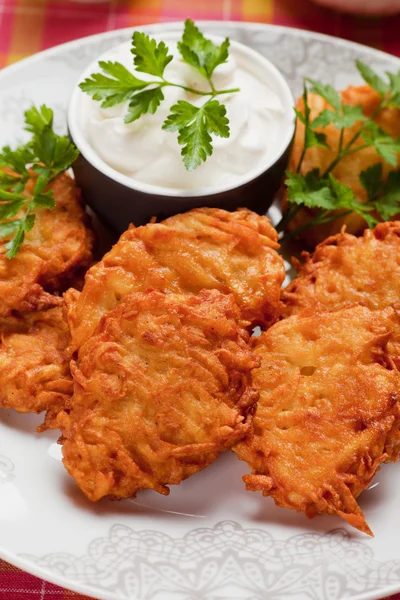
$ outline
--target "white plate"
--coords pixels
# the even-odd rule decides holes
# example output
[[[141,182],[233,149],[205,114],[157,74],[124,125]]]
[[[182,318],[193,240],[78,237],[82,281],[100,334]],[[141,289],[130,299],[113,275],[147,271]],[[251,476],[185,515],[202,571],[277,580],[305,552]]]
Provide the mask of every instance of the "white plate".
[[[377,476],[371,489],[362,494],[360,502],[375,536],[371,539],[351,529],[338,518],[319,517],[311,520],[292,511],[276,508],[271,500],[245,491],[241,478],[248,468],[228,452],[209,468],[172,489],[169,498],[162,497],[153,492],[140,493],[137,500],[90,504],[77,489],[62,467],[55,432],[35,436],[34,429],[41,419],[5,411],[0,413],[0,556],[27,571],[60,585],[100,599],[121,600],[231,600],[236,599],[267,600],[357,600],[377,599],[400,590],[400,472],[395,465],[386,465]],[[281,69],[297,95],[300,91],[303,77],[308,76],[330,82],[339,88],[361,81],[353,68],[356,56],[381,71],[400,69],[400,61],[394,57],[348,42],[312,33],[265,25],[209,22],[201,25],[206,31],[230,37],[247,44],[264,54]],[[87,64],[111,46],[129,38],[133,30],[123,30],[90,37],[57,47],[20,62],[0,73],[0,145],[21,140],[23,110],[33,103],[46,103],[55,109],[58,128],[65,129],[65,112],[73,85]],[[147,27],[148,32],[160,32],[176,27],[170,24]]]

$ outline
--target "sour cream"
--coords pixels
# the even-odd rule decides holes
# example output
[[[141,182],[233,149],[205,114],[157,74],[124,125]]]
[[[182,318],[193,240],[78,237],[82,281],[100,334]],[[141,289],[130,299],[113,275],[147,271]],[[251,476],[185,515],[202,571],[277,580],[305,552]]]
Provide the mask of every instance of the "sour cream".
[[[232,42],[228,61],[215,69],[212,79],[214,87],[219,90],[240,88],[239,92],[221,95],[216,98],[226,106],[230,129],[230,138],[212,136],[213,153],[206,162],[190,173],[186,170],[181,157],[181,147],[177,142],[178,134],[162,130],[162,124],[170,113],[171,106],[181,99],[200,107],[210,97],[197,95],[176,87],[163,87],[165,98],[154,115],[147,114],[130,124],[123,123],[128,103],[105,109],[83,92],[79,92],[79,121],[81,131],[88,145],[103,162],[114,170],[140,184],[149,185],[170,190],[180,190],[189,194],[203,190],[207,193],[215,192],[219,188],[233,188],[262,171],[275,161],[287,146],[293,131],[293,116],[291,95],[280,73],[260,55],[238,43]],[[164,76],[166,80],[205,92],[210,91],[209,83],[193,68],[183,61],[176,46],[181,34],[165,34],[163,38],[174,58],[165,69]],[[129,41],[108,51],[99,60],[120,62],[140,78],[148,81],[158,79],[135,70]],[[97,60],[87,70],[81,80],[100,70]],[[212,38],[220,44],[223,39]],[[269,69],[263,68],[264,62],[268,64]]]

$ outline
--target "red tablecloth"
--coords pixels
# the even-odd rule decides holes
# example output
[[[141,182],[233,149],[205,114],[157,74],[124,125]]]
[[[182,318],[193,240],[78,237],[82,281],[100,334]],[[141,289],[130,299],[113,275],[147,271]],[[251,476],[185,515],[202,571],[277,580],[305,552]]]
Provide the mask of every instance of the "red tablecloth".
[[[362,19],[334,13],[316,6],[307,0],[192,0],[188,3],[181,0],[112,0],[103,4],[74,3],[67,0],[0,0],[0,68],[41,50],[76,38],[114,29],[161,21],[181,20],[189,16],[195,19],[206,19],[255,21],[285,25],[316,31],[345,38],[375,47],[400,56],[400,16],[380,19]],[[20,571],[0,560],[0,600],[26,600],[35,598],[42,600],[82,600],[86,598],[47,583]],[[400,594],[395,596],[390,600],[400,600]]]

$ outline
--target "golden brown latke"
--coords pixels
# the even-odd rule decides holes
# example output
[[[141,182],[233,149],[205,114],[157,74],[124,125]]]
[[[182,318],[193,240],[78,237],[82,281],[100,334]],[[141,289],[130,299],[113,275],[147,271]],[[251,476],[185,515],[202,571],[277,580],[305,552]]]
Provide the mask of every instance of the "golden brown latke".
[[[248,333],[237,324],[241,316],[232,296],[206,290],[193,297],[155,291],[127,295],[121,304],[102,319],[95,334],[80,348],[78,362],[72,365],[75,388],[71,412],[60,413],[59,420],[64,438],[63,449],[64,465],[88,498],[94,502],[107,495],[116,498],[134,497],[137,491],[149,488],[165,495],[169,493],[168,484],[175,484],[209,465],[220,453],[239,441],[248,431],[251,412],[259,394],[251,387],[251,371],[258,363],[248,346]]]
[[[70,177],[65,173],[56,178],[50,185],[57,203],[54,210],[40,209],[36,210],[36,220],[33,229],[27,234],[24,242],[17,256],[11,260],[6,258],[4,244],[0,250],[0,317],[9,316],[14,310],[24,312],[45,309],[62,303],[62,298],[52,294],[66,290],[92,261],[93,232],[87,227],[87,216],[83,209],[78,188]],[[34,180],[27,183],[27,193],[31,192]]]
[[[281,312],[280,288],[285,276],[283,260],[277,253],[277,234],[266,217],[258,215],[246,209],[229,212],[219,209],[204,208],[177,215],[159,223],[153,223],[137,228],[132,227],[122,235],[119,241],[103,259],[88,271],[82,294],[67,293],[66,300],[69,307],[69,319],[72,335],[72,349],[76,350],[90,337],[103,315],[115,308],[128,293],[152,288],[180,293],[197,293],[202,289],[217,289],[224,293],[232,292],[241,310],[242,317],[253,325],[266,325],[275,321]]]
[[[62,313],[62,307],[56,307],[45,311],[28,313],[0,320],[0,407],[15,410],[23,413],[47,411],[45,424],[41,429],[55,426],[54,419],[57,414],[66,404],[72,394],[72,380],[69,369],[69,362],[66,358],[64,352],[70,340],[69,330]]]
[[[386,222],[378,225],[374,230],[367,229],[362,237],[358,238],[344,232],[329,238],[320,244],[312,255],[306,252],[302,255],[304,262],[293,261],[299,275],[282,292],[282,299],[285,305],[284,316],[297,314],[306,309],[313,311],[337,310],[357,302],[372,309],[384,308],[400,301],[400,222]]]
[[[400,447],[400,375],[390,354],[389,345],[400,340],[399,316],[391,307],[381,311],[372,311],[364,307],[358,306],[341,311],[309,317],[293,316],[276,324],[255,341],[255,353],[262,360],[261,367],[253,372],[253,383],[261,391],[251,434],[233,450],[251,466],[252,474],[243,477],[249,491],[261,490],[265,496],[271,496],[278,506],[292,508],[311,517],[317,514],[337,514],[353,526],[367,533],[371,532],[355,499],[370,483],[381,462],[396,460]]]
[[[345,158],[333,169],[332,173],[339,181],[352,189],[358,201],[364,203],[367,199],[367,194],[359,179],[360,172],[374,164],[381,163],[383,167],[383,177],[387,178],[389,167],[372,146],[362,150]],[[336,156],[340,137],[340,130],[329,124],[326,128],[319,128],[327,137],[327,142],[331,149],[327,149],[320,147],[314,147],[307,150],[300,171],[303,175],[312,170],[318,168],[322,174]],[[300,237],[313,247],[328,236],[339,232],[345,223],[350,234],[359,234],[365,229],[366,224],[362,217],[353,212],[339,219],[308,229]],[[366,116],[370,117],[376,110],[380,102],[379,94],[368,85],[357,87],[351,86],[341,92],[343,103],[349,105],[361,105]],[[400,137],[400,110],[395,108],[385,108],[374,119],[384,131],[396,139]],[[298,166],[304,143],[304,125],[297,119],[295,139],[289,164],[289,170],[295,172]],[[312,121],[322,111],[331,108],[329,104],[317,94],[309,93],[308,100],[311,111],[310,117]],[[289,229],[292,231],[302,226],[312,218],[313,210],[303,207],[290,223]],[[363,123],[359,122],[352,127],[344,129],[343,145],[350,141],[354,134],[358,132]],[[300,112],[304,112],[304,102],[302,96],[297,103],[297,108]],[[354,143],[354,147],[364,145],[364,139],[360,138]]]

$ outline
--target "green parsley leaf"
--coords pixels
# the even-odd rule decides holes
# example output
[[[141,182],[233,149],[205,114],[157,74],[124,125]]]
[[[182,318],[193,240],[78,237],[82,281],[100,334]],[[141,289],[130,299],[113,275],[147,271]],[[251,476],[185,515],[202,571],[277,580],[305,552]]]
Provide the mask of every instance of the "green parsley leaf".
[[[14,258],[18,252],[24,240],[25,235],[24,224],[24,219],[21,219],[15,234],[11,240],[5,244],[5,249],[7,250],[6,257],[10,259]]]
[[[347,185],[343,184],[338,180],[330,173],[329,178],[330,187],[334,195],[335,199],[335,206],[338,208],[344,208],[350,210],[354,210],[358,212],[359,207],[363,207],[363,205],[357,202],[356,198],[351,188]],[[361,208],[362,212],[364,212],[364,208]],[[368,212],[371,210],[370,208],[366,211]]]
[[[130,123],[136,120],[146,113],[154,114],[162,101],[164,100],[164,95],[161,88],[157,87],[152,89],[143,91],[138,93],[133,96],[129,103],[128,111],[125,115],[124,120],[125,123]]]
[[[178,103],[171,107],[171,113],[167,118],[163,125],[164,130],[173,132],[179,131],[178,143],[183,146],[181,153],[186,169],[190,171],[197,167],[211,155],[213,151],[211,133],[223,137],[229,137],[229,132],[228,121],[225,107],[216,100],[207,102],[201,107],[197,107],[185,101],[178,101]]]
[[[25,238],[25,234],[32,230],[35,222],[35,215],[27,213],[25,217],[17,220],[11,221],[0,226],[0,238],[1,236],[1,230],[11,232],[16,231],[15,235],[10,241],[5,244],[5,249],[7,250],[6,257],[10,259],[14,258],[18,252]]]
[[[400,212],[400,170],[389,172],[387,181],[381,186],[382,190],[382,194],[374,202],[376,209],[384,221],[391,219]]]
[[[319,171],[310,171],[306,176],[286,171],[287,178],[285,182],[288,188],[288,200],[293,203],[306,206],[309,208],[322,208],[330,210],[335,210],[334,197],[327,183],[319,178]]]
[[[368,196],[368,200],[370,201],[376,197],[382,186],[381,180],[382,176],[382,163],[377,163],[362,171],[360,175],[360,181],[362,185],[366,189]]]
[[[318,147],[329,148],[329,147],[326,141],[326,135],[323,133],[313,131],[310,127],[307,127],[305,133],[305,148],[307,149],[313,147]]]
[[[65,170],[75,161],[79,154],[76,148],[70,141],[68,137],[56,135],[51,128],[46,127],[39,135],[35,136],[32,145],[35,154],[39,161],[45,165],[48,169],[53,169],[59,171]]]
[[[364,81],[380,94],[382,98],[390,89],[388,84],[370,67],[365,63],[358,59],[357,58],[355,62],[358,70]]]
[[[311,124],[311,128],[321,127],[323,128],[330,124],[334,125],[335,128],[340,130],[349,127],[351,127],[360,121],[366,121],[367,117],[364,116],[362,107],[360,106],[342,105],[341,110],[337,113],[327,109],[323,111],[315,118]]]
[[[375,123],[372,120],[361,134],[366,143],[373,146],[377,152],[391,167],[397,167],[398,155],[400,152],[400,139],[395,140],[388,134],[387,134]]]
[[[24,231],[27,233],[32,230],[35,222],[36,216],[33,214],[27,214],[25,217],[23,225],[24,227]]]
[[[137,71],[142,72],[162,78],[166,67],[170,63],[174,56],[168,54],[168,47],[162,41],[157,44],[156,40],[152,39],[144,33],[135,31],[132,37],[132,46],[131,53],[135,56],[134,63]]]
[[[305,150],[306,150],[312,147],[320,147],[329,148],[326,142],[326,134],[314,131],[313,127],[310,123],[310,115],[311,111],[308,102],[308,90],[304,84],[303,94],[304,114],[299,111],[295,109],[296,114],[300,120],[305,126],[304,142],[304,146]]]
[[[10,219],[17,215],[24,205],[26,201],[22,198],[18,198],[6,203],[0,202],[0,219],[3,220]]]
[[[303,205],[313,209],[315,216],[295,233],[350,213],[355,212],[362,216],[370,228],[377,224],[377,215],[384,220],[393,219],[400,211],[400,169],[390,172],[386,182],[382,181],[384,166],[379,162],[360,173],[360,182],[368,194],[366,203],[358,202],[352,190],[332,176],[332,169],[344,158],[366,147],[373,147],[386,164],[392,167],[397,167],[400,153],[400,139],[394,139],[377,125],[374,118],[385,106],[394,106],[400,108],[400,71],[396,73],[387,73],[388,83],[362,61],[356,61],[357,67],[365,81],[380,94],[380,104],[369,119],[363,113],[362,106],[354,106],[343,104],[339,95],[332,87],[310,80],[311,90],[324,98],[333,107],[322,111],[311,123],[307,96],[308,92],[306,85],[303,93],[304,107],[304,114],[296,113],[297,117],[305,126],[304,146],[296,174],[289,174],[286,182],[289,202],[299,207]],[[307,148],[320,141],[314,137],[317,128],[324,128],[331,125],[342,131],[336,153],[321,176],[317,170],[303,176],[299,174],[301,163]],[[285,227],[296,213],[296,209],[288,209],[277,227]],[[347,139],[343,136],[344,130],[358,124],[358,129]],[[355,143],[361,138],[365,144]],[[323,138],[321,143],[327,143]]]
[[[12,202],[12,201],[20,199],[20,195],[16,193],[9,192],[5,190],[0,190],[0,201],[3,201]]]
[[[387,102],[390,107],[400,108],[400,70],[396,73],[392,73],[388,72],[386,73],[389,79],[390,83],[390,94],[389,99]]]
[[[122,103],[130,99],[134,93],[147,87],[150,83],[141,80],[136,77],[124,66],[120,62],[100,61],[99,65],[105,74],[97,73],[93,74],[88,78],[79,84],[80,89],[88,94],[95,100],[101,102],[101,108],[107,108]]]
[[[45,193],[35,194],[31,201],[28,205],[28,210],[33,211],[39,208],[43,208],[51,210],[51,209],[55,208],[56,204],[53,194],[51,190],[50,190]]]
[[[217,46],[203,35],[190,18],[185,21],[184,31],[181,42],[178,43],[178,48],[185,62],[197,69],[201,73],[209,80],[217,66],[226,62],[228,58],[229,47],[230,43],[227,37],[220,46]]]
[[[53,111],[44,105],[39,109],[33,106],[25,112],[25,120],[26,128],[32,135],[32,140],[25,145],[13,150],[8,146],[4,147],[0,154],[0,167],[10,169],[19,175],[10,174],[4,171],[0,171],[0,221],[5,221],[0,224],[0,239],[14,234],[12,238],[5,244],[6,256],[11,259],[17,254],[25,238],[25,234],[33,228],[35,221],[34,211],[38,209],[52,209],[56,206],[52,191],[47,189],[50,182],[62,172],[68,169],[78,156],[78,151],[66,136],[57,136],[52,129],[53,117]],[[25,184],[32,175],[32,171],[37,176],[32,195],[29,199],[25,193]],[[20,218],[12,219],[20,213],[24,214]]]
[[[29,143],[27,145],[18,147],[15,151],[8,146],[3,147],[0,153],[0,167],[6,167],[21,175],[27,175],[27,166],[34,162],[34,153]]]
[[[353,106],[344,104],[342,107],[341,114],[337,115],[333,121],[334,126],[338,129],[342,129],[348,127],[352,127],[358,122],[367,120],[367,117],[363,114],[363,110],[362,106]]]
[[[179,100],[176,105],[171,106],[171,114],[167,118],[164,123],[162,128],[167,131],[174,132],[178,131],[189,123],[194,119],[197,114],[199,109],[192,104],[185,101]]]
[[[324,128],[329,125],[334,121],[336,117],[336,113],[328,109],[321,111],[317,117],[311,122],[311,128],[315,128],[319,127]],[[297,115],[297,110],[296,113]]]
[[[226,107],[217,100],[208,101],[203,107],[202,106],[208,130],[210,133],[223,138],[228,138],[230,134],[229,121],[226,115]]]
[[[306,123],[306,119],[304,114],[295,107],[294,106],[294,111],[297,117],[300,121],[302,123],[305,125]]]
[[[52,110],[43,104],[38,110],[35,106],[33,106],[25,112],[25,130],[35,134],[39,136],[45,127],[52,127],[54,114]]]
[[[306,81],[310,82],[312,86],[310,91],[320,96],[326,100],[333,108],[335,112],[339,112],[341,105],[341,98],[339,93],[330,85],[321,83],[309,78],[306,78]]]
[[[208,138],[211,134],[229,137],[229,130],[226,110],[212,103],[216,96],[240,92],[239,88],[216,90],[210,77],[216,68],[228,60],[230,42],[228,37],[218,46],[204,36],[191,19],[186,19],[182,39],[178,44],[183,60],[196,69],[209,81],[209,91],[202,90],[186,85],[182,82],[167,81],[164,77],[165,70],[173,57],[165,43],[151,38],[145,32],[133,32],[131,52],[134,57],[133,62],[137,72],[145,73],[160,78],[155,81],[142,81],[119,62],[98,62],[103,72],[93,74],[80,83],[80,89],[88,94],[105,109],[124,102],[128,105],[124,120],[128,125],[147,113],[154,114],[164,99],[163,88],[169,86],[180,88],[191,94],[211,97],[206,108],[195,109],[196,116],[185,115],[188,120],[184,125],[182,106],[177,110],[175,106],[164,124],[164,129],[179,131],[178,141],[183,147],[181,152],[186,166],[191,169],[211,155],[212,145]],[[47,160],[43,161],[46,167],[54,167],[52,140],[48,138],[42,145]],[[324,145],[324,135],[319,133],[308,133],[309,145]],[[30,123],[40,121],[40,114],[34,113],[29,119]],[[173,129],[175,120],[182,121],[177,129]]]
[[[49,182],[52,174],[52,170],[48,168],[41,165],[35,164],[32,169],[38,176],[35,183],[34,191],[34,195],[38,195],[42,193],[45,189]]]
[[[350,212],[357,212],[366,220],[369,226],[374,226],[377,222],[375,218],[369,214],[375,208],[358,203],[351,188],[339,182],[336,178],[329,174],[328,178],[321,178],[318,170],[314,170],[303,176],[297,173],[287,172],[287,178],[285,182],[288,189],[288,201],[294,204],[306,206],[311,209],[319,209],[314,219],[310,220],[309,227],[332,220]],[[328,213],[342,211],[335,216]]]
[[[17,229],[18,229],[20,225],[21,219],[15,219],[17,220],[9,221],[4,223],[0,223],[0,238],[8,237],[10,235]]]
[[[16,176],[0,170],[0,189],[11,189],[9,190],[15,191],[14,186],[18,185],[21,180],[20,176]]]

